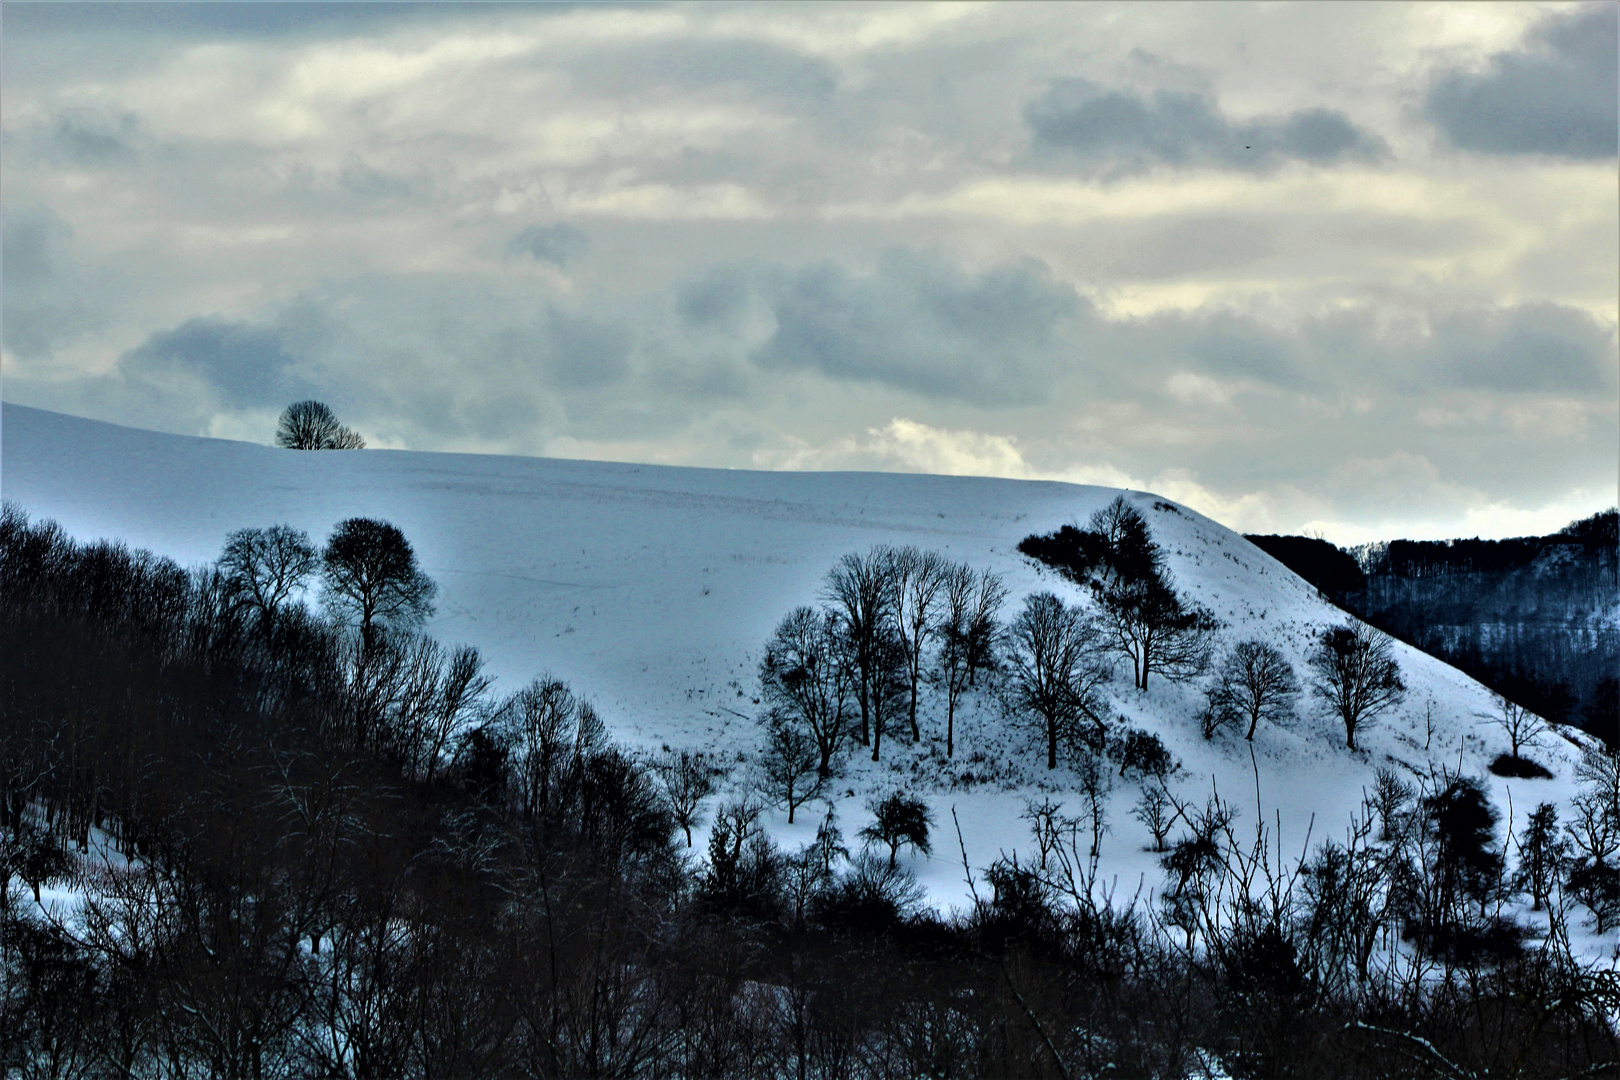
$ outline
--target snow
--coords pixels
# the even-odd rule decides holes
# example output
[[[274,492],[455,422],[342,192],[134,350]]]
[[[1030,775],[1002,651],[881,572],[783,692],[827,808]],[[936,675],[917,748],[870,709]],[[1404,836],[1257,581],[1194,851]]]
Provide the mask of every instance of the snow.
[[[734,471],[530,458],[393,451],[299,453],[253,444],[137,430],[6,404],[0,441],[0,493],[37,518],[53,518],[78,539],[113,537],[193,565],[216,559],[228,531],[287,522],[321,542],[344,517],[379,516],[400,526],[442,591],[428,630],[447,643],[476,645],[506,693],[542,672],[554,673],[596,704],[613,737],[637,750],[707,749],[733,765],[729,798],[746,784],[758,746],[756,665],[765,639],[791,607],[816,601],[823,575],[839,556],[880,544],[915,544],[1002,574],[1011,590],[1009,616],[1029,592],[1048,589],[1076,601],[1080,592],[1016,555],[1021,537],[1085,519],[1118,494],[1114,489],[1001,479],[874,473]],[[1198,733],[1199,689],[1156,680],[1146,694],[1132,689],[1128,672],[1111,686],[1114,712],[1161,736],[1183,765],[1171,788],[1199,805],[1216,788],[1252,829],[1255,814],[1280,831],[1281,850],[1294,853],[1344,831],[1382,764],[1416,775],[1446,768],[1484,778],[1505,820],[1510,803],[1517,826],[1539,801],[1569,803],[1579,752],[1570,738],[1552,737],[1536,757],[1556,774],[1553,780],[1509,780],[1488,775],[1484,765],[1508,748],[1505,734],[1480,718],[1493,710],[1488,690],[1444,663],[1397,643],[1396,654],[1409,688],[1405,704],[1359,735],[1360,753],[1343,750],[1343,727],[1306,698],[1293,725],[1261,728],[1252,745],[1229,736],[1207,743]],[[1070,771],[1047,773],[1031,739],[982,694],[964,703],[955,762],[943,760],[943,717],[924,696],[924,743],[889,737],[880,764],[854,753],[830,797],[847,844],[868,820],[867,797],[901,786],[926,798],[937,820],[932,855],[901,854],[941,907],[964,905],[970,897],[951,809],[975,875],[1001,853],[1032,854],[1023,800],[1048,794],[1079,814],[1083,800]],[[1147,493],[1127,492],[1165,550],[1177,587],[1225,621],[1227,641],[1265,638],[1301,669],[1314,634],[1347,617],[1286,568],[1219,523]],[[1129,814],[1141,789],[1115,775],[1099,876],[1125,897],[1157,888],[1162,876],[1145,830]],[[811,802],[788,828],[784,812],[767,812],[766,825],[789,848],[811,839],[827,805]],[[1613,942],[1587,941],[1592,950],[1612,956]],[[707,832],[696,831],[693,856],[703,853]]]

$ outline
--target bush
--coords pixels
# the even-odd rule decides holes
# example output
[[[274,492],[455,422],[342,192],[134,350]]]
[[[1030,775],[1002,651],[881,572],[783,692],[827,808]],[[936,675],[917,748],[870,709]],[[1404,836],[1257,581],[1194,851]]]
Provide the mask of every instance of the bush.
[[[1109,740],[1108,749],[1109,756],[1120,764],[1121,777],[1133,771],[1140,778],[1163,779],[1179,768],[1175,758],[1157,735],[1138,729],[1129,729],[1123,735]]]
[[[1500,754],[1490,763],[1489,769],[1494,775],[1510,778],[1541,779],[1551,779],[1553,774],[1547,769],[1533,760],[1508,754]]]
[[[894,868],[899,847],[909,845],[926,855],[931,853],[929,831],[934,819],[922,800],[896,791],[880,801],[868,803],[875,816],[874,822],[859,831],[859,835],[870,843],[882,843],[890,848],[889,867]]]

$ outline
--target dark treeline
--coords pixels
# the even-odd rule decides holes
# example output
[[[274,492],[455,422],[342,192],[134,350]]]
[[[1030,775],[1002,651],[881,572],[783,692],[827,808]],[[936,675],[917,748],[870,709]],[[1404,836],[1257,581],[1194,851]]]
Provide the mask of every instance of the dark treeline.
[[[1344,551],[1320,539],[1285,536],[1247,536],[1356,616],[1458,667],[1510,699],[1548,719],[1581,726],[1614,746],[1620,745],[1620,629],[1596,616],[1613,609],[1620,594],[1620,572],[1617,568],[1617,511],[1611,510],[1577,522],[1553,535],[1502,540],[1394,541]]]
[[[1265,885],[1275,855],[1263,830],[1247,840],[1224,803],[1174,808],[1164,907],[1108,902],[1074,828],[1047,812],[1038,866],[1005,859],[973,879],[978,901],[965,913],[945,916],[918,905],[915,884],[881,857],[848,858],[833,821],[801,852],[778,851],[744,804],[718,807],[707,863],[687,865],[669,776],[613,745],[591,708],[553,678],[499,699],[490,695],[468,650],[446,650],[402,625],[346,626],[293,601],[247,604],[218,567],[192,571],[113,543],[81,544],[9,507],[0,526],[0,870],[0,1074],[9,1077],[1166,1077],[1192,1075],[1215,1058],[1241,1077],[1595,1076],[1620,1056],[1607,1016],[1620,1002],[1620,987],[1576,963],[1552,916],[1543,942],[1516,931],[1447,939],[1454,916],[1487,931],[1509,885],[1483,852],[1492,828],[1465,782],[1383,793],[1381,841],[1368,822],[1343,845],[1321,848],[1306,873]],[[1384,965],[1375,944],[1397,933],[1419,951]],[[52,885],[72,891],[72,904],[37,903]]]

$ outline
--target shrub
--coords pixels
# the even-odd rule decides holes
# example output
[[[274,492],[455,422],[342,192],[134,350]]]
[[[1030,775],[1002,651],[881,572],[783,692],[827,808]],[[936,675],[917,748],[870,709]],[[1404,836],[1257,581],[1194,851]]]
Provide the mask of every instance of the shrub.
[[[1532,760],[1507,754],[1500,754],[1490,763],[1489,768],[1492,773],[1498,776],[1510,778],[1539,779],[1551,779],[1553,774],[1543,766]]]
[[[1133,771],[1141,778],[1162,779],[1175,771],[1178,765],[1172,754],[1157,735],[1138,729],[1129,729],[1121,736],[1109,740],[1108,750],[1110,757],[1119,763],[1121,777]]]
[[[899,848],[908,844],[925,855],[932,853],[929,834],[933,821],[932,814],[920,799],[896,791],[882,800],[869,803],[869,809],[875,814],[875,820],[858,834],[870,843],[881,843],[890,847],[889,866],[894,868]]]

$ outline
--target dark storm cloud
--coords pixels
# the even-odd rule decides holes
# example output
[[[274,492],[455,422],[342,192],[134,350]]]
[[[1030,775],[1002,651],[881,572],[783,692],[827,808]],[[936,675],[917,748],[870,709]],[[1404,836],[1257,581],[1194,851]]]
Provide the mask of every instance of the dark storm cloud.
[[[583,255],[589,249],[589,239],[586,233],[574,226],[560,222],[545,226],[537,225],[529,226],[513,237],[508,246],[508,253],[528,255],[539,261],[565,268]]]
[[[1233,124],[1223,115],[1212,95],[1193,91],[1156,90],[1149,99],[1130,91],[1110,90],[1086,79],[1057,79],[1045,93],[1027,106],[1024,113],[1038,148],[1065,153],[1096,171],[1127,174],[1158,164],[1256,170],[1274,167],[1286,159],[1324,165],[1353,160],[1374,161],[1384,154],[1382,139],[1351,122],[1342,112],[1321,108],[1302,109],[1282,118]]]
[[[1616,156],[1620,81],[1617,77],[1617,28],[1620,24],[1620,8],[1609,2],[1550,17],[1531,36],[1529,49],[1495,54],[1484,72],[1446,71],[1435,76],[1424,100],[1425,113],[1453,147],[1488,154],[1547,154],[1579,159],[1594,159]]]
[[[1027,401],[1039,392],[1042,372],[1051,364],[1059,323],[1089,308],[1070,286],[1054,279],[1045,265],[1032,259],[971,276],[935,257],[895,249],[884,256],[875,274],[859,278],[836,264],[822,263],[773,275],[765,289],[777,329],[754,357],[762,367],[814,371],[836,378],[878,382],[932,396],[991,402]]]
[[[296,361],[286,350],[279,330],[209,316],[190,319],[176,328],[152,334],[145,342],[123,354],[117,363],[120,373],[132,381],[158,384],[180,373],[193,375],[214,388],[229,405],[236,407],[262,406],[278,402],[294,389],[290,371]]]

